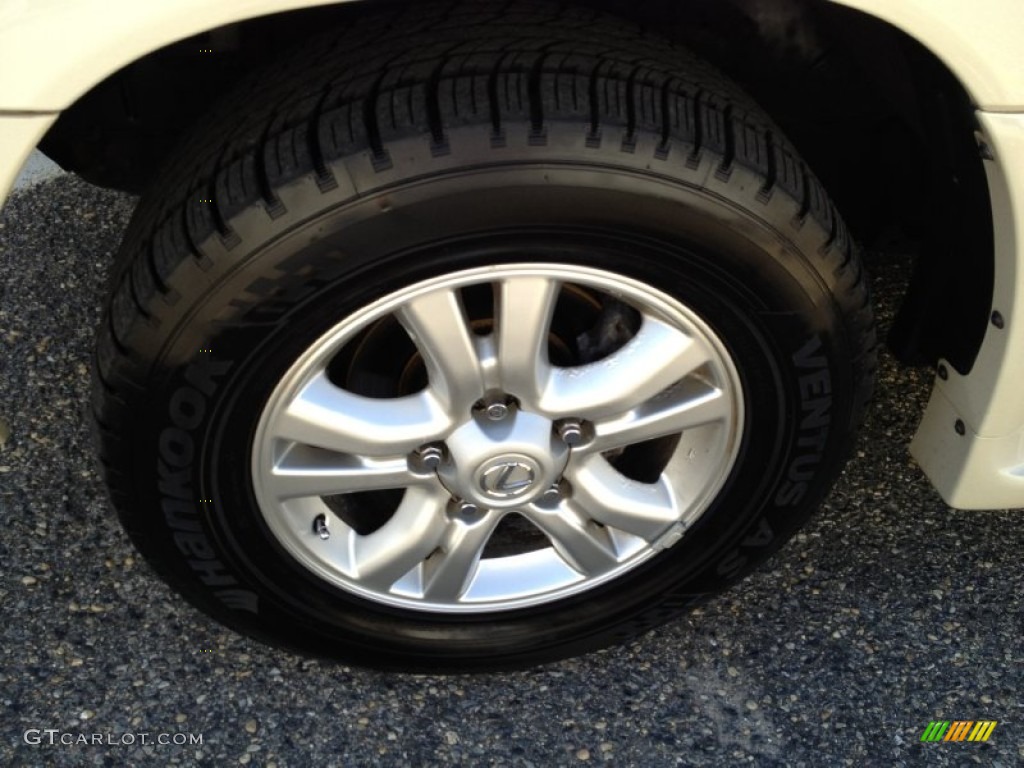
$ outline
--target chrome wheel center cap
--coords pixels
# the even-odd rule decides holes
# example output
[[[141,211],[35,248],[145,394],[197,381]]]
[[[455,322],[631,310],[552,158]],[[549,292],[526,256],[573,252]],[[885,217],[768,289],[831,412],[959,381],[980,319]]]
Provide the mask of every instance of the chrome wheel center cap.
[[[510,499],[527,495],[535,486],[541,471],[536,462],[525,456],[502,456],[484,463],[477,472],[477,480],[480,488],[486,496],[499,500]]]
[[[450,460],[437,469],[438,477],[454,497],[488,509],[510,509],[528,504],[536,500],[559,479],[569,458],[569,449],[555,433],[552,421],[530,412],[518,411],[499,421],[473,419],[457,429],[446,439]]]

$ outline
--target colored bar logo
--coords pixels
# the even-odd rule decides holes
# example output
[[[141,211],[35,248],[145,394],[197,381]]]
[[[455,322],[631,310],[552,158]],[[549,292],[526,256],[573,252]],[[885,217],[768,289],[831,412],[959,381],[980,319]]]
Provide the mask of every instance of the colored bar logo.
[[[997,725],[997,721],[931,721],[921,736],[920,741],[925,742],[935,742],[942,741],[960,742],[964,741],[979,742],[987,741]]]

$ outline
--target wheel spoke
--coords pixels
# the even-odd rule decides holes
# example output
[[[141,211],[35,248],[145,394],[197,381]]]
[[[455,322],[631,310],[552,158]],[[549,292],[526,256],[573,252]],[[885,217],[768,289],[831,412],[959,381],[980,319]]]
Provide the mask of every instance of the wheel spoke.
[[[360,396],[337,387],[329,381],[324,372],[310,381],[277,419],[275,437],[286,439],[343,453],[370,456],[393,456],[411,451],[422,444],[439,439],[449,427],[450,419],[438,402],[429,392],[399,398],[377,399]]]
[[[471,524],[456,520],[450,523],[445,537],[438,552],[425,563],[424,578],[424,598],[432,600],[451,601],[458,600],[470,585],[485,547],[501,518],[500,513],[488,512],[482,519]]]
[[[270,472],[267,487],[279,500],[313,496],[328,496],[365,491],[401,488],[424,482],[424,478],[411,472],[406,458],[374,459],[341,454],[301,445],[292,447]]]
[[[583,458],[566,472],[574,489],[574,498],[592,519],[642,538],[649,542],[657,538],[667,527],[680,518],[682,512],[675,494],[663,476],[651,484],[638,482],[621,474],[602,456],[596,454]]]
[[[560,287],[558,281],[545,277],[512,277],[500,282],[496,297],[497,347],[499,373],[503,390],[519,397],[524,407],[534,406],[551,369],[548,359],[548,339],[551,322]]]
[[[690,381],[683,381],[676,384],[645,403],[616,418],[594,422],[594,440],[575,451],[577,455],[600,452],[674,434],[711,423],[728,419],[731,414],[731,402],[722,390],[699,383],[689,387]]]
[[[445,512],[448,497],[434,488],[413,487],[408,489],[391,519],[379,529],[366,536],[351,533],[351,559],[358,578],[365,586],[385,592],[399,579],[425,560],[440,544],[446,531],[447,519]]]
[[[470,405],[482,396],[485,390],[481,367],[459,293],[454,288],[434,291],[410,300],[395,315],[412,338],[425,361],[432,386],[451,407],[461,409]]]
[[[615,566],[618,562],[613,542],[605,529],[597,525],[577,503],[571,500],[563,500],[557,507],[550,509],[533,506],[521,509],[520,513],[547,535],[556,551],[573,568],[585,576],[598,575]]]
[[[594,420],[620,414],[629,409],[638,406],[682,379],[708,361],[710,356],[703,344],[656,318],[645,316],[640,330],[629,342],[609,357],[583,366],[552,369],[540,400],[540,411],[553,417],[569,414]]]

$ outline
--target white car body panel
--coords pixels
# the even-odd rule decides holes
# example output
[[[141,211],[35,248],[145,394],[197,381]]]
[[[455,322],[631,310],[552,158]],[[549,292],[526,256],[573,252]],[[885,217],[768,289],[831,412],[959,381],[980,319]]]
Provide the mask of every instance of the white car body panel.
[[[134,0],[0,0],[0,110],[58,111],[65,108],[94,85],[131,62],[163,46],[228,23],[284,11],[334,3],[340,0]],[[1024,33],[1024,3],[1018,0],[837,0],[894,24],[913,36],[943,60],[963,83],[981,109],[1024,112],[1024,59],[1019,52]]]
[[[132,0],[0,0],[0,110],[19,110],[58,111],[66,108],[93,86],[123,67],[153,51],[180,40],[229,23],[285,11],[331,4],[347,0]]]
[[[952,506],[967,509],[988,509],[1024,506],[1024,316],[1024,125],[1024,114],[977,113],[984,139],[994,158],[985,162],[997,235],[993,308],[1005,319],[1002,330],[991,323],[973,369],[968,376],[961,376],[947,363],[948,380],[937,378],[926,412],[910,450],[945,500]],[[964,434],[957,430],[957,420],[962,421]]]
[[[57,113],[36,115],[11,115],[0,112],[0,204],[2,204],[28,157],[57,117]]]
[[[1024,39],[1024,1],[1012,0],[832,0],[888,21],[925,45],[959,78],[979,109],[978,121],[994,159],[986,162],[995,223],[996,289],[993,307],[1006,319],[1003,329],[990,325],[974,368],[968,376],[959,376],[948,364],[949,379],[938,381],[911,451],[948,503],[963,508],[1024,507],[1024,176],[1024,57],[1019,50]],[[284,11],[329,4],[346,0],[127,0],[0,0],[0,201],[7,195],[23,162],[59,114],[98,83],[121,68],[159,48],[228,23]],[[964,424],[962,436],[956,429],[958,419]]]
[[[955,74],[980,109],[990,111],[1024,112],[1024,58],[1021,54],[1021,45],[1024,38],[1024,3],[1020,0],[864,0],[831,0],[889,22],[924,45]]]

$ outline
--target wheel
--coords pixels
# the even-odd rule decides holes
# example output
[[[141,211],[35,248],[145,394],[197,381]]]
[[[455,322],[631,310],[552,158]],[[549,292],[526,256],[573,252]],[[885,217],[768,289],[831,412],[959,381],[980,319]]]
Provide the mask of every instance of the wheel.
[[[871,387],[875,340],[865,281],[851,239],[815,178],[775,127],[744,94],[690,54],[594,13],[542,5],[472,2],[459,7],[424,5],[330,34],[239,88],[180,149],[139,207],[124,241],[97,347],[94,408],[105,479],[123,524],[153,567],[189,600],[225,623],[274,643],[367,664],[430,669],[516,666],[560,657],[632,638],[736,581],[783,543],[816,507],[841,467]]]

